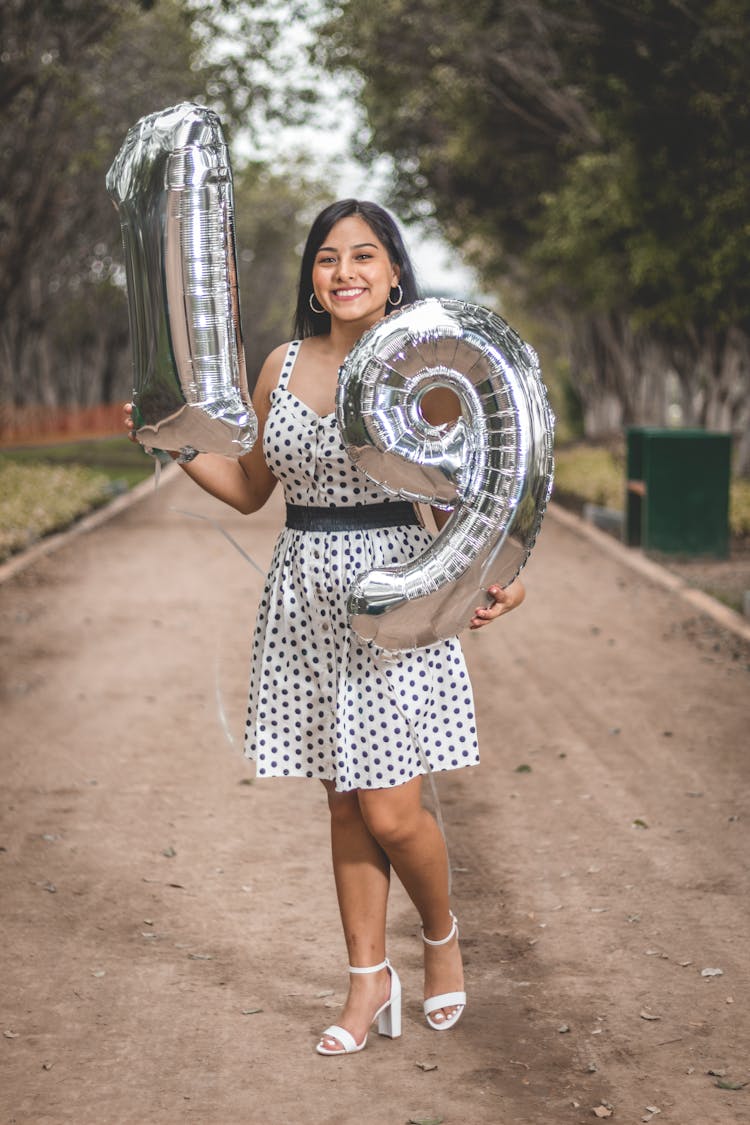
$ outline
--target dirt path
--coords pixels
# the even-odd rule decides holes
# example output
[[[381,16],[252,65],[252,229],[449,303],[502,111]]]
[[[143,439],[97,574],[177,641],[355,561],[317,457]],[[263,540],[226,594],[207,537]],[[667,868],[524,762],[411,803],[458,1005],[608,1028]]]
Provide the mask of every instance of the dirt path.
[[[467,971],[470,1008],[455,1034],[435,1035],[420,1019],[420,944],[413,910],[399,887],[394,888],[389,953],[405,981],[405,1036],[395,1043],[373,1035],[365,1053],[348,1059],[321,1059],[312,1051],[317,1034],[335,1015],[347,979],[329,865],[323,788],[306,782],[251,782],[251,769],[225,739],[217,717],[216,667],[230,727],[237,738],[242,727],[249,639],[261,578],[208,524],[172,512],[172,506],[217,515],[262,565],[269,559],[278,506],[248,522],[231,515],[179,479],[104,526],[27,569],[0,588],[3,666],[2,912],[3,984],[0,1005],[0,1122],[4,1125],[114,1125],[149,1122],[159,1125],[396,1125],[424,1117],[453,1125],[541,1125],[595,1121],[594,1109],[609,1102],[616,1122],[698,1125],[750,1122],[750,1090],[720,1090],[709,1068],[737,1083],[750,1080],[748,865],[750,827],[748,650],[670,592],[658,588],[550,517],[527,573],[528,599],[517,615],[465,640],[479,705],[483,766],[440,780]]]

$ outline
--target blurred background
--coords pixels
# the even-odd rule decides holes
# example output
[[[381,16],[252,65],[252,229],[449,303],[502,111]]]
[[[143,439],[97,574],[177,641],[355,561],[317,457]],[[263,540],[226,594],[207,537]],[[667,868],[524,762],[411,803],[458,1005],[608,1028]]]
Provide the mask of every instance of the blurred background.
[[[5,0],[0,11],[0,439],[3,465],[38,459],[26,446],[49,445],[47,460],[87,462],[88,450],[71,440],[117,432],[132,383],[119,223],[103,181],[129,127],[141,116],[186,99],[208,104],[222,117],[233,160],[243,324],[251,378],[270,349],[288,338],[300,249],[311,218],[326,203],[345,194],[377,199],[404,223],[425,292],[455,295],[492,306],[538,349],[557,417],[562,496],[568,451],[568,491],[602,504],[617,504],[622,487],[623,428],[635,425],[699,427],[733,434],[732,528],[735,540],[750,533],[750,84],[750,4],[745,0],[583,0],[475,0],[469,5],[433,0],[270,0],[260,3],[177,0]],[[140,452],[119,447],[123,462]],[[128,477],[104,466],[110,481]],[[2,483],[5,498],[19,483]]]

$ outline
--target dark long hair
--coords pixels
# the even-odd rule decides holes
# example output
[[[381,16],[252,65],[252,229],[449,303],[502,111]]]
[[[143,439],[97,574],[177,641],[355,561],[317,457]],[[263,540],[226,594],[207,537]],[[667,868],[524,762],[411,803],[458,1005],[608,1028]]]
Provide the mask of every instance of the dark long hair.
[[[301,263],[294,328],[294,335],[297,339],[330,333],[331,322],[329,313],[317,314],[313,313],[310,306],[310,297],[313,292],[312,273],[316,254],[337,221],[357,214],[367,223],[385,248],[392,264],[398,267],[400,272],[399,283],[403,291],[403,305],[408,304],[420,298],[413,267],[396,223],[390,214],[376,203],[349,198],[329,205],[314,220],[307,239]]]

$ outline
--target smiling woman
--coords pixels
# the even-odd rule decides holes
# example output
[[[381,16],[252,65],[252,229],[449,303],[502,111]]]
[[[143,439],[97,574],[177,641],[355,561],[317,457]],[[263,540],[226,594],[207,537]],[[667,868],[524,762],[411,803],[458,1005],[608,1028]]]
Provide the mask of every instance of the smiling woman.
[[[316,287],[327,288],[332,278],[345,292],[352,287],[352,275],[340,271],[354,265],[360,270],[359,282],[366,286],[370,268],[379,269],[389,276],[385,291],[377,290],[380,311],[370,323],[375,323],[387,308],[414,301],[419,295],[413,268],[399,230],[382,208],[370,202],[347,199],[335,203],[321,213],[312,226],[301,264],[295,330],[299,337],[320,336],[331,332],[331,313],[334,308],[343,309],[347,296],[340,296],[338,303],[323,303]],[[341,254],[349,255],[347,261],[342,261]],[[358,304],[354,313],[361,312],[362,306]]]
[[[457,922],[450,909],[447,853],[434,817],[421,804],[421,782],[425,772],[457,769],[479,763],[473,701],[461,647],[456,637],[387,658],[351,630],[346,600],[359,574],[374,567],[395,565],[420,556],[432,541],[410,504],[396,499],[367,477],[347,454],[334,410],[339,368],[357,341],[392,308],[418,298],[413,270],[400,233],[391,216],[376,204],[349,199],[330,205],[315,219],[303,253],[297,297],[296,338],[272,352],[262,368],[253,399],[261,440],[238,461],[203,453],[181,467],[204,489],[244,513],[257,512],[281,480],[287,507],[287,522],[279,537],[259,610],[253,647],[245,754],[256,762],[258,777],[316,777],[326,788],[330,813],[333,867],[351,974],[349,993],[338,1023],[325,1030],[316,1048],[323,1055],[340,1055],[362,1050],[376,1018],[380,1033],[395,1039],[401,1032],[401,986],[386,956],[386,917],[391,866],[397,873],[420,915],[424,942],[424,1012],[429,1027],[446,1031],[458,1021],[466,1004]],[[470,624],[478,629],[522,602],[524,590],[517,581],[504,590],[491,586],[492,606],[477,607]]]

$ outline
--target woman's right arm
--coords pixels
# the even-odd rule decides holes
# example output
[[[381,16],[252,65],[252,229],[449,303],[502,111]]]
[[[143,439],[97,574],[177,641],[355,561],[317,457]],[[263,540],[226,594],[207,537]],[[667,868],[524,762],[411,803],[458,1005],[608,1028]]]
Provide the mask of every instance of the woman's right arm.
[[[258,510],[266,503],[276,485],[276,479],[268,467],[263,456],[263,434],[270,406],[270,394],[278,381],[286,346],[281,346],[269,355],[260,373],[253,398],[253,404],[258,420],[258,438],[250,452],[237,459],[211,453],[203,453],[181,467],[203,490],[242,513],[249,514]],[[127,426],[134,439],[131,408],[126,406]]]

